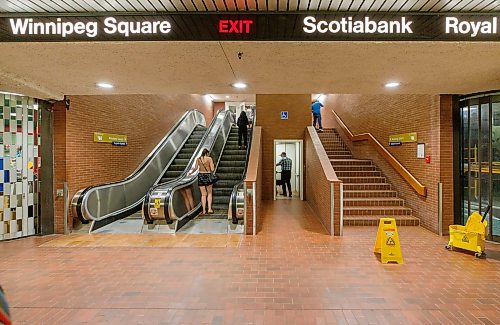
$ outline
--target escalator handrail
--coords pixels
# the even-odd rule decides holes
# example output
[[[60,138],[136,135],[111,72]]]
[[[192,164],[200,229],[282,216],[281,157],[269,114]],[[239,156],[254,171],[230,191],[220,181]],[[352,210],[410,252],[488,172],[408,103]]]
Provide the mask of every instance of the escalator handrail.
[[[164,205],[163,209],[164,215],[165,220],[169,223],[173,221],[170,214],[172,207],[173,194],[175,190],[193,184],[197,179],[198,171],[196,170],[190,176],[188,171],[183,178],[173,184],[170,184],[170,188],[163,188],[164,194]],[[202,144],[201,148],[208,148],[211,153],[214,147],[219,136],[224,126],[224,122],[230,118],[230,111],[221,110],[217,116],[218,117],[214,117],[215,122],[211,129],[206,131],[208,136],[211,133],[212,129],[217,126],[216,120],[217,122],[219,120],[218,115],[223,113],[223,117],[221,120],[220,125],[212,139],[212,142],[208,144],[204,143]],[[223,142],[226,143],[229,132]],[[193,158],[197,159],[197,155],[193,155]],[[148,208],[150,203],[147,200]],[[185,215],[180,218],[176,219],[181,219],[185,217]],[[194,160],[192,166],[193,169],[194,165]],[[204,142],[208,141],[207,138]],[[222,155],[222,149],[221,152]]]
[[[251,135],[248,141],[247,151],[246,154],[244,170],[242,174],[242,178],[233,188],[230,199],[230,205],[232,220],[233,224],[235,221],[237,224],[236,210],[236,206],[237,194],[238,190],[244,182],[246,175],[248,167],[248,162],[251,148],[253,135],[253,131],[255,126],[256,117],[255,114],[255,110],[254,109],[251,131]]]
[[[153,149],[132,173],[128,176],[121,180],[105,183],[90,186],[76,193],[80,193],[77,201],[75,210],[78,218],[83,222],[87,222],[82,213],[82,205],[84,200],[88,195],[89,192],[98,188],[104,188],[111,187],[115,185],[124,184],[134,179],[139,176],[142,171],[150,164],[153,159],[158,153],[166,144],[169,138],[180,126],[183,122],[190,114],[194,114],[198,113],[201,114],[203,120],[205,120],[203,113],[196,109],[192,109],[185,112],[182,116]],[[136,203],[129,206],[136,206],[137,202]],[[142,200],[137,201],[139,202]]]
[[[157,184],[150,188],[146,194],[143,200],[142,207],[143,216],[147,222],[147,223],[151,223],[153,220],[150,215],[148,206],[153,192],[160,189],[166,191],[170,189],[162,189],[168,187],[168,185],[173,184],[182,180],[189,172],[192,168],[195,159],[196,159],[203,149],[204,142],[210,133],[210,131],[214,126],[217,120],[216,116],[222,111],[218,110],[215,114],[213,119],[210,124],[205,131],[203,136],[190,159],[186,167],[178,177],[172,180],[165,182]]]

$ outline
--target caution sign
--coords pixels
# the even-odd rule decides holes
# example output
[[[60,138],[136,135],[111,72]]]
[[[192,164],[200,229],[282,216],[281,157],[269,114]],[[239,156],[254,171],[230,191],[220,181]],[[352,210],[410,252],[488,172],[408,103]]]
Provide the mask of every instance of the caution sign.
[[[154,203],[154,208],[159,209],[161,206],[161,199],[159,198],[155,198]]]
[[[380,218],[376,241],[374,248],[374,253],[381,254],[381,261],[385,264],[391,262],[403,264],[403,260],[400,245],[399,238],[397,230],[396,222],[394,218]]]

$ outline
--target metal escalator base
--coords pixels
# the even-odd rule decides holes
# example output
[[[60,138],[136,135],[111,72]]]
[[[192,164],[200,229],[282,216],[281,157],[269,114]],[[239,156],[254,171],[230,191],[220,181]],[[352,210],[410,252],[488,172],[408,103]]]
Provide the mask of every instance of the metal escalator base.
[[[189,234],[226,234],[231,233],[240,234],[244,233],[244,227],[243,223],[237,225],[233,225],[227,218],[221,219],[217,219],[195,218],[190,220],[181,228],[176,233]]]

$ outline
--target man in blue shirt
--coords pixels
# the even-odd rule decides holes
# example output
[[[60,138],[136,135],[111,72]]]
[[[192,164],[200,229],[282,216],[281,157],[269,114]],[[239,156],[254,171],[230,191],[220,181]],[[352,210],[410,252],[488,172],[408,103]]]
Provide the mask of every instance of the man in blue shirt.
[[[317,123],[319,127],[318,133],[323,131],[321,117],[321,107],[324,107],[322,103],[317,99],[313,101],[312,106],[313,122],[313,126],[316,128]]]

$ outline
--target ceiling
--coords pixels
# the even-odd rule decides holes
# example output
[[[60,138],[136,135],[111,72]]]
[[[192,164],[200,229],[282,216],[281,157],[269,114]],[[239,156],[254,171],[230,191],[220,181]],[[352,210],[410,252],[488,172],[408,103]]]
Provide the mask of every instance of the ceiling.
[[[208,96],[210,97],[213,102],[240,102],[255,103],[256,99],[256,98],[255,94],[209,94]]]
[[[189,0],[0,0],[0,12],[9,13],[36,12],[43,13],[66,12],[140,12],[195,11],[315,11],[382,11],[405,12],[409,11],[416,12],[456,12],[460,11],[473,12],[488,12],[500,10],[500,2],[496,0],[301,0],[289,0],[285,1],[273,0]]]
[[[83,43],[0,43],[0,90],[15,92],[42,98],[60,99],[65,95],[90,94],[253,94],[322,93],[363,93],[465,94],[496,89],[500,89],[500,42],[251,42],[87,42]],[[247,82],[249,87],[241,91],[230,86],[235,81]],[[389,81],[400,81],[401,87],[388,90],[382,86]],[[111,82],[116,88],[104,89],[96,88],[96,82]],[[244,53],[239,60],[238,52]]]

